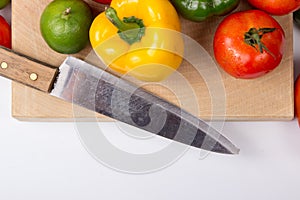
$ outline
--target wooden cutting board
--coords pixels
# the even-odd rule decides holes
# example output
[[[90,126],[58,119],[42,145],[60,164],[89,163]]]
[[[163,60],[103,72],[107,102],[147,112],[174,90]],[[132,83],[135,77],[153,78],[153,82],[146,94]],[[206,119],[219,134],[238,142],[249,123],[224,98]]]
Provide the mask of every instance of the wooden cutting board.
[[[275,17],[280,23],[285,31],[287,43],[283,60],[279,67],[270,73],[260,78],[251,80],[241,80],[231,77],[220,69],[220,75],[218,79],[209,81],[195,70],[196,69],[185,61],[178,71],[177,76],[172,76],[167,80],[160,84],[159,83],[143,84],[143,87],[164,98],[179,105],[189,111],[206,119],[249,120],[289,120],[294,117],[293,98],[293,34],[292,15]],[[12,0],[12,27],[13,49],[17,51],[55,66],[59,66],[66,56],[55,52],[50,49],[42,39],[39,29],[39,21],[42,11],[51,0],[33,0],[29,1],[17,0]],[[12,116],[18,119],[29,121],[70,121],[75,115],[77,118],[88,119],[96,116],[99,121],[107,121],[109,119],[101,115],[75,107],[70,104],[17,83],[13,83],[12,88]],[[183,32],[198,42],[213,57],[212,43],[214,31],[223,17],[214,17],[204,22],[198,23],[191,22],[182,19],[182,26]],[[88,47],[75,56],[88,61],[93,62],[93,52],[89,45]],[[213,84],[217,85],[221,82],[223,86],[224,94],[219,94],[212,92]],[[95,13],[104,8],[93,1],[86,0],[95,9]],[[250,8],[246,1],[242,0],[241,4],[236,11]],[[205,66],[205,70],[209,71],[213,62],[207,60],[200,64]],[[215,100],[219,97],[219,102]]]

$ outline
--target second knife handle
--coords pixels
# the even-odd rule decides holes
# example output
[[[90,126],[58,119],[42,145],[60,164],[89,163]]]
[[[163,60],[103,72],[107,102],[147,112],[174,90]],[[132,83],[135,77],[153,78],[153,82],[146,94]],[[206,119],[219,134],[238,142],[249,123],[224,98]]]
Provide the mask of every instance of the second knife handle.
[[[56,77],[58,72],[58,69],[49,65],[36,61],[27,57],[23,55],[18,54],[9,49],[0,46],[0,75],[25,85],[32,87],[41,91],[49,93],[53,86]]]

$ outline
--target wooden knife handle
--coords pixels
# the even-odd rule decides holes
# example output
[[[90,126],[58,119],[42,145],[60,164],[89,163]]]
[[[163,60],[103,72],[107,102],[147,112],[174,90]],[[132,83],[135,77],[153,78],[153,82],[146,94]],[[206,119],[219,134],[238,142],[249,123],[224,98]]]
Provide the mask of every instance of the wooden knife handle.
[[[32,87],[41,91],[49,93],[53,86],[56,77],[58,73],[58,69],[54,67],[25,56],[12,51],[12,50],[0,46],[0,75],[28,86]]]

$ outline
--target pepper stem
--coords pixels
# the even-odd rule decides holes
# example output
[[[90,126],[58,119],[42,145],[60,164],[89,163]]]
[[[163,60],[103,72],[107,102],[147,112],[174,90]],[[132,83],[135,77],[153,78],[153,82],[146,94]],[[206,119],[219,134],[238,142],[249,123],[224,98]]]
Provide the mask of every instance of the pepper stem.
[[[264,34],[269,33],[270,33],[276,30],[276,28],[260,28],[258,29],[254,28],[250,28],[248,32],[245,33],[244,38],[245,43],[253,47],[261,53],[263,53],[263,50],[267,51],[271,56],[275,57],[273,53],[264,45],[261,40]]]
[[[119,18],[115,9],[111,7],[110,7],[106,9],[105,14],[108,20],[118,29],[118,33],[120,37],[130,45],[141,40],[145,33],[145,27],[143,23],[142,19],[139,19],[134,16],[128,17],[124,17],[122,21],[120,18]]]

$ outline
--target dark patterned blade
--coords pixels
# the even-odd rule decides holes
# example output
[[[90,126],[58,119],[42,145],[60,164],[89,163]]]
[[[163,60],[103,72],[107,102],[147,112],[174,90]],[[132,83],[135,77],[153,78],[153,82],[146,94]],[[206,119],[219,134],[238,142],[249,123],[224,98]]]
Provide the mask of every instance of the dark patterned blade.
[[[205,122],[174,105],[124,80],[114,76],[81,60],[69,56],[60,67],[60,73],[51,95],[61,98],[65,100],[107,116],[133,126],[150,132],[175,141],[210,151],[227,154],[236,154],[240,151],[233,144],[216,130],[211,127]]]

